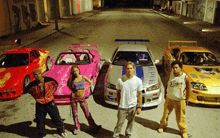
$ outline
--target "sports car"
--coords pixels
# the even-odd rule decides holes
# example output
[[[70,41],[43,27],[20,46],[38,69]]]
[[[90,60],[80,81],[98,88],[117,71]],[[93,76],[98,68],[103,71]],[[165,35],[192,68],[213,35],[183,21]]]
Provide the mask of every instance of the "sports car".
[[[135,75],[139,77],[142,81],[143,86],[142,93],[142,107],[155,107],[159,105],[161,103],[162,99],[162,89],[163,85],[162,83],[156,67],[155,64],[159,63],[159,60],[154,60],[154,58],[148,47],[145,45],[130,44],[126,44],[124,45],[120,45],[115,51],[113,55],[111,60],[106,60],[104,63],[100,72],[100,78],[97,80],[95,90],[104,92],[104,99],[107,104],[113,105],[117,106],[116,87],[116,85],[118,78],[125,74],[125,68],[124,66],[127,61],[132,61],[135,65],[136,66],[135,71]],[[148,42],[149,40],[139,40],[128,39],[130,40],[124,39],[118,39],[114,41],[133,42]]]
[[[80,73],[85,76],[93,82],[93,86],[95,84],[98,73],[100,69],[100,60],[101,56],[99,55],[98,51],[91,48],[92,47],[97,47],[97,45],[71,45],[70,47],[69,45],[69,50],[62,52],[57,56],[56,61],[52,58],[53,65],[51,68],[44,76],[51,77],[55,79],[58,83],[58,87],[54,95],[55,100],[54,98],[55,103],[60,104],[70,104],[71,100],[70,101],[71,90],[68,88],[67,83],[68,80],[70,75],[71,68],[73,65],[77,65],[80,69]],[[85,93],[84,97],[87,98],[90,96],[94,89],[94,86],[90,87],[92,88],[86,90]],[[89,84],[87,83],[86,83],[85,87]],[[78,49],[76,48],[80,48],[81,49]],[[75,48],[75,49],[71,49],[74,48]]]
[[[183,64],[183,66],[182,71],[186,73],[189,77],[191,86],[190,87],[190,91],[188,99],[189,102],[199,104],[220,105],[220,64],[219,59],[216,58],[212,52],[205,48],[201,47],[197,47],[197,42],[195,41],[168,41],[168,46],[166,50],[162,59],[162,65],[166,73],[170,72],[171,68],[171,62],[175,60],[180,60]]]
[[[25,86],[27,86],[28,85],[30,81],[34,80],[34,78],[32,72],[35,68],[40,68],[43,73],[51,67],[51,62],[50,57],[51,55],[49,51],[45,49],[33,48],[15,48],[17,49],[12,49],[5,52],[0,56],[0,100],[13,99],[18,97],[23,93]]]

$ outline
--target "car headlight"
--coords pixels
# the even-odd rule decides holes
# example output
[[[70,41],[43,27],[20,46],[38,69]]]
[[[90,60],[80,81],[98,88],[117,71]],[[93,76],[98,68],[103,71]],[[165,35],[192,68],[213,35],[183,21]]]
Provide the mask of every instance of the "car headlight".
[[[147,88],[146,87],[146,91],[150,91],[154,90],[159,89],[160,86],[159,83],[156,84]]]
[[[5,90],[2,92],[7,92],[13,90],[15,88],[10,88]]]
[[[191,82],[191,86],[193,89],[202,90],[207,90],[207,86],[206,88],[205,84],[198,82]]]
[[[116,85],[113,84],[109,82],[107,82],[107,88],[109,88],[115,90],[116,90]]]

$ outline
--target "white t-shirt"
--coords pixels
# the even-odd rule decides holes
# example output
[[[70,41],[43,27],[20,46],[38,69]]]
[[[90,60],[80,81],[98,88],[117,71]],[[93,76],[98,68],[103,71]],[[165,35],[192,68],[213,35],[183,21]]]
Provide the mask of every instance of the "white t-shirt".
[[[123,75],[122,77],[118,79],[118,81],[116,85],[116,89],[119,90],[121,90],[120,97],[120,101],[119,108],[129,108],[133,107],[137,105],[137,91],[142,91],[142,80],[136,76],[135,75],[131,78],[127,78],[126,75]]]
[[[169,99],[176,100],[176,101],[183,100],[185,99],[184,95],[184,91],[186,88],[186,82],[185,84],[186,74],[184,73],[181,74],[183,75],[176,77],[175,75],[174,77],[173,71],[171,71],[169,80],[167,86],[167,96]]]

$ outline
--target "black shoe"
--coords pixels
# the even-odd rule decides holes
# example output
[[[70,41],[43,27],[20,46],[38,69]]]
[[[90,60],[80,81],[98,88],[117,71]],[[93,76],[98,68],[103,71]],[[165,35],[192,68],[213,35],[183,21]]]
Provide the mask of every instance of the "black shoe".
[[[130,138],[131,136],[131,134],[127,134],[126,137],[126,138]]]

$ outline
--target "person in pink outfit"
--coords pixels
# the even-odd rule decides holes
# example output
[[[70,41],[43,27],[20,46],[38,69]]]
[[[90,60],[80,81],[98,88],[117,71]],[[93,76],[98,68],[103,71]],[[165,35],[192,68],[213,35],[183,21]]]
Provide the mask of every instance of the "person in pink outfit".
[[[77,104],[79,103],[84,113],[86,118],[88,121],[89,125],[92,129],[90,130],[95,133],[96,133],[101,129],[101,125],[97,125],[94,121],[89,111],[88,107],[88,103],[87,103],[85,98],[84,95],[85,90],[86,90],[92,86],[92,81],[91,81],[86,77],[80,74],[80,70],[78,66],[74,65],[73,65],[71,69],[70,76],[68,80],[67,85],[72,92],[71,95],[71,103],[73,118],[75,126],[75,130],[74,128],[73,133],[75,135],[77,135],[79,130],[80,130],[80,125],[78,119],[78,115]],[[87,81],[90,84],[86,87],[84,87],[84,86]]]

